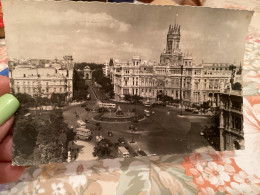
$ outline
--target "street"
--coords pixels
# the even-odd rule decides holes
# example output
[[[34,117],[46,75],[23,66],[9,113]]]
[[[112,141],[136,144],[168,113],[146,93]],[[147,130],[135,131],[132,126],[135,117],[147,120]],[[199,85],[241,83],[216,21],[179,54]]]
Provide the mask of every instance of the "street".
[[[103,137],[109,139],[114,143],[118,142],[118,138],[124,138],[125,140],[134,151],[143,150],[146,154],[151,155],[155,154],[160,155],[175,153],[189,153],[197,149],[205,147],[207,143],[204,138],[199,134],[208,121],[207,117],[189,115],[182,117],[179,116],[180,110],[175,108],[159,107],[154,108],[152,107],[145,107],[140,104],[136,105],[127,103],[116,103],[117,106],[120,106],[123,112],[127,112],[132,110],[135,108],[137,113],[143,113],[144,109],[146,109],[156,112],[149,117],[146,117],[136,124],[137,130],[134,134],[134,138],[133,137],[133,133],[129,128],[131,122],[118,123],[116,122],[105,122],[96,121],[92,118],[99,113],[84,110],[86,109],[80,105],[70,106],[65,109],[63,114],[66,123],[75,128],[77,128],[76,121],[80,119],[84,121],[88,118],[87,128],[91,130],[93,134],[93,139],[85,144],[84,141],[77,141],[81,147],[81,151],[79,154],[78,159],[84,159],[86,157],[90,157],[93,151],[94,146],[96,142],[95,138],[99,133],[96,128],[96,123],[100,122],[102,128],[101,133]],[[90,101],[86,103],[88,108],[96,108],[95,101]],[[108,137],[108,131],[113,133],[112,137]],[[75,113],[79,114],[79,118],[76,118]],[[129,143],[133,138],[135,143]]]
[[[204,126],[208,124],[209,120],[207,117],[198,115],[192,115],[189,113],[183,112],[183,116],[180,116],[180,109],[176,108],[170,108],[161,106],[155,107],[146,107],[141,104],[134,104],[119,102],[114,102],[116,107],[120,107],[123,112],[130,112],[135,109],[138,114],[144,114],[144,109],[155,112],[150,117],[146,117],[135,124],[134,124],[138,129],[134,132],[129,129],[131,122],[115,122],[117,121],[110,122],[98,121],[93,118],[99,114],[99,113],[91,111],[86,111],[85,108],[80,105],[69,106],[65,108],[63,114],[65,122],[75,129],[77,128],[77,120],[90,120],[85,126],[92,131],[93,137],[91,141],[77,141],[77,143],[81,149],[77,159],[90,159],[96,142],[96,136],[101,135],[114,143],[118,143],[118,138],[124,138],[129,148],[130,154],[134,151],[143,150],[148,155],[163,155],[175,153],[190,153],[208,146],[208,143],[203,136],[200,135],[201,130],[203,130]],[[91,95],[91,100],[86,102],[86,108],[97,110],[98,109],[97,100],[107,102],[111,102],[100,89],[97,88],[88,80],[89,90],[88,90]],[[102,127],[101,131],[97,130],[96,123],[100,123]],[[108,136],[108,132],[112,132],[113,136]],[[80,118],[75,118],[77,114]]]

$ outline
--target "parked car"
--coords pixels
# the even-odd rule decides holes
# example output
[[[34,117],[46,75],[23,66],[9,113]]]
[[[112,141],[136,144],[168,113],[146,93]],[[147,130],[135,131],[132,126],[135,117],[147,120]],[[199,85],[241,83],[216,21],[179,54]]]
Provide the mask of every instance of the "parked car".
[[[118,138],[118,142],[122,144],[124,144],[125,143],[125,139],[123,138]]]
[[[187,112],[191,112],[194,111],[190,108],[185,108],[185,111]]]
[[[77,124],[81,127],[86,127],[86,123],[85,122],[81,120],[77,120]]]
[[[105,138],[102,136],[96,136],[96,141],[99,142]]]
[[[86,107],[86,104],[85,103],[80,106],[82,107]]]
[[[85,107],[85,111],[91,111],[91,109],[87,107]]]
[[[197,110],[193,110],[192,113],[195,114],[199,114],[199,111]]]
[[[137,156],[147,156],[147,155],[144,151],[140,150],[139,149],[136,153],[139,155]]]
[[[153,105],[149,102],[144,102],[144,106],[147,107],[151,107]]]
[[[108,137],[113,137],[113,133],[110,131],[108,131]]]

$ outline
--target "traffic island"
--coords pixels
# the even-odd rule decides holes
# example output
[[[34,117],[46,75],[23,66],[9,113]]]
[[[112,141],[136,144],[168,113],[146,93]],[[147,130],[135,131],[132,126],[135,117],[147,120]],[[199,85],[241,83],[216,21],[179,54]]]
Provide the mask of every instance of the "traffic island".
[[[137,120],[139,121],[144,119],[145,118],[143,114],[137,114],[130,112],[128,113],[124,113],[124,115],[119,115],[115,113],[106,113],[95,116],[92,118],[96,121],[105,122],[119,122],[117,123],[132,122],[133,120]]]

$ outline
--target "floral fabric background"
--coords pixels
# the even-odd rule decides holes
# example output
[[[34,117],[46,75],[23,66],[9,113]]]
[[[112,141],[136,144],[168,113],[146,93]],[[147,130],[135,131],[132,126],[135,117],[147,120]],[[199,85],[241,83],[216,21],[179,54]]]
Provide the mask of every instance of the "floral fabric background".
[[[245,150],[241,151],[223,152],[210,152],[177,155],[159,156],[137,159],[110,159],[99,161],[78,162],[54,164],[27,168],[25,173],[16,182],[2,185],[0,185],[0,194],[52,194],[56,195],[63,194],[127,194],[131,195],[136,194],[142,195],[147,194],[165,195],[170,194],[203,194],[207,195],[214,194],[260,194],[260,168],[259,164],[260,160],[260,101],[260,23],[259,25],[260,6],[257,0],[242,1],[238,2],[234,0],[207,0],[204,6],[244,9],[252,9],[256,11],[250,27],[246,42],[246,48],[244,64],[244,109]],[[6,71],[7,63],[6,50],[5,52],[4,41],[0,42],[0,72]]]

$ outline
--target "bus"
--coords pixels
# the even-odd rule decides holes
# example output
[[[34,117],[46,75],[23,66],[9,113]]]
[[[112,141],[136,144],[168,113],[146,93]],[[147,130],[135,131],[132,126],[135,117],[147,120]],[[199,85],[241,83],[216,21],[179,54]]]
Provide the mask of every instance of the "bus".
[[[115,109],[116,108],[116,104],[112,103],[108,103],[98,102],[99,107],[102,108],[102,107],[105,108]]]
[[[76,131],[76,135],[77,139],[86,140],[88,141],[92,139],[92,134],[91,130],[84,128],[77,128]]]
[[[128,151],[124,146],[120,146],[119,148],[118,146],[118,152],[120,156],[119,157],[127,158],[131,156],[130,155]]]

